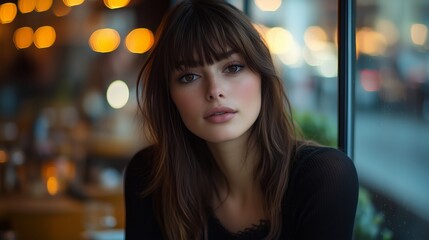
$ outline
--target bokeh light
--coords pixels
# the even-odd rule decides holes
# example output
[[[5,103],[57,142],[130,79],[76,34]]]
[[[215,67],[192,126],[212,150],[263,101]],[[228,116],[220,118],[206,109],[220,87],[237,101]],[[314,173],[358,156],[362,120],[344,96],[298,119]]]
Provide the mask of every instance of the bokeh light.
[[[18,0],[18,8],[20,12],[24,14],[24,13],[28,13],[34,11],[34,10],[36,6],[36,0]]]
[[[59,191],[59,183],[57,178],[52,176],[50,177],[48,177],[46,185],[48,193],[51,195],[56,195]]]
[[[257,7],[263,11],[274,11],[278,10],[281,5],[282,1],[283,0],[255,0],[255,3]]]
[[[106,29],[101,29],[94,31],[90,37],[89,42],[89,44],[92,50],[96,52],[104,53],[111,52],[115,50],[116,50],[120,43],[120,36],[118,32],[116,30],[108,28],[104,28]]]
[[[44,26],[39,28],[35,31],[34,38],[34,43],[37,48],[47,48],[53,45],[56,39],[56,33],[54,28],[50,26]]]
[[[17,8],[15,4],[13,3],[5,3],[0,5],[0,22],[3,24],[7,23],[11,23],[15,18],[17,14]]]
[[[275,54],[282,54],[286,52],[291,48],[294,46],[295,41],[291,33],[285,29],[280,27],[276,27],[269,29],[266,34],[266,40],[271,52]]]
[[[414,44],[417,45],[423,46],[425,44],[427,37],[428,33],[428,29],[426,25],[422,24],[413,24],[411,27],[411,39]]]
[[[377,21],[376,26],[375,26],[377,31],[384,35],[388,45],[391,46],[395,44],[399,41],[399,33],[396,25],[391,21],[383,19],[381,19]]]
[[[312,26],[308,28],[307,29],[304,34],[304,40],[308,48],[312,50],[313,51],[319,51],[323,49],[327,46],[328,36],[327,34],[321,27],[317,26]]]
[[[71,7],[67,6],[61,1],[55,1],[53,5],[53,11],[56,17],[62,17],[68,15],[71,11]]]
[[[3,149],[0,149],[0,164],[2,163],[6,163],[8,160],[7,152]]]
[[[63,0],[64,4],[69,7],[77,6],[82,4],[85,1],[83,0]]]
[[[120,80],[114,80],[109,86],[106,94],[107,100],[110,106],[115,109],[119,109],[125,106],[129,99],[129,89],[127,85],[124,81]]]
[[[30,47],[33,42],[33,29],[29,27],[21,27],[15,31],[13,39],[14,41],[14,43],[17,49],[22,49]]]
[[[36,3],[35,8],[37,12],[42,12],[46,11],[50,9],[53,3],[53,0],[37,0]]]
[[[375,31],[369,27],[365,27],[357,31],[356,38],[356,47],[359,52],[362,53],[373,56],[379,56],[384,54],[386,50],[387,46],[387,41],[385,36],[380,33]]]
[[[292,47],[288,49],[289,50],[284,53],[279,55],[279,58],[283,64],[287,65],[290,67],[299,67],[302,65],[303,59],[301,47],[295,42]]]
[[[139,28],[131,31],[127,36],[125,40],[125,43],[128,50],[133,53],[137,53],[141,54],[147,52],[152,46],[154,42],[154,36],[151,30],[144,28]]]
[[[130,0],[104,0],[104,3],[108,8],[113,9],[121,8],[127,6],[129,4]]]

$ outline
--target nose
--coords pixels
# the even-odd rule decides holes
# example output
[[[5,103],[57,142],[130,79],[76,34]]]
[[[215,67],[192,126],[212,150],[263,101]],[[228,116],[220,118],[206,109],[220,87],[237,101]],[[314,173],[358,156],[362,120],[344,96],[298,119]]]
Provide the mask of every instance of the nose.
[[[209,101],[217,100],[223,98],[225,98],[225,93],[223,87],[221,83],[221,79],[217,78],[213,76],[210,76],[207,80],[207,86],[206,99]]]

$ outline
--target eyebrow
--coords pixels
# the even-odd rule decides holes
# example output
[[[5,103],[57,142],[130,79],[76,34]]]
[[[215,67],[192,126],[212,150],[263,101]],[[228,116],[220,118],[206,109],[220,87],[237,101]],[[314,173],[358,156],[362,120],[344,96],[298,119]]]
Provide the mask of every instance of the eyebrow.
[[[177,65],[179,70],[185,66],[201,66],[205,64],[202,61],[198,60],[193,60],[191,61],[179,61]],[[231,49],[231,50],[217,54],[215,58],[216,61],[221,61],[228,58],[232,55],[236,53],[238,53],[238,51],[236,50]]]

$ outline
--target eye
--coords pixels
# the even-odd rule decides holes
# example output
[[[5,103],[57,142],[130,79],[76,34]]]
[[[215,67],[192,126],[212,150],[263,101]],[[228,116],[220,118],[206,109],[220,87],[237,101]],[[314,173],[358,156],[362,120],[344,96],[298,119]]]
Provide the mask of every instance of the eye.
[[[239,64],[232,64],[228,66],[227,66],[225,70],[226,73],[236,73],[240,71],[244,68],[244,66]]]
[[[198,79],[199,78],[201,78],[198,75],[194,74],[186,74],[182,76],[177,80],[181,83],[185,83],[184,84],[193,82],[194,81]]]

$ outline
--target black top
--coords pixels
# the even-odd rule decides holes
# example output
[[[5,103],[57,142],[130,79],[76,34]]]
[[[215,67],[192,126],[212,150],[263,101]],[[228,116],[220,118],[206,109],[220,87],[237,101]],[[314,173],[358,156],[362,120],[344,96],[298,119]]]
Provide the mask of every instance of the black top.
[[[292,169],[288,188],[284,196],[282,210],[283,225],[280,239],[295,239],[342,240],[352,239],[352,235],[358,194],[358,180],[355,168],[351,160],[342,152],[333,148],[321,147],[307,147],[298,154]],[[149,147],[137,153],[130,161],[125,171],[124,185],[126,218],[125,236],[127,240],[138,239],[162,239],[161,229],[156,220],[152,206],[152,196],[142,197],[141,193],[148,183],[147,177],[151,167],[148,163],[153,157],[153,149]],[[262,239],[267,235],[269,223],[263,220],[259,225],[250,226],[239,233],[230,233],[216,218],[212,217],[208,220],[209,239]]]

